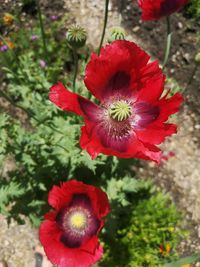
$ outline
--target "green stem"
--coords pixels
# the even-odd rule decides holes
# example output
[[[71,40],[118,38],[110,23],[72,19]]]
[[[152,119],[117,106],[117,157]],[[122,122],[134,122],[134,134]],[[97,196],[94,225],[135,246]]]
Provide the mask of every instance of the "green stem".
[[[162,67],[163,69],[163,71],[168,61],[170,52],[171,45],[172,35],[170,23],[170,18],[168,15],[166,19],[167,25],[167,41],[166,46],[164,59],[163,63],[163,67]]]
[[[183,92],[183,94],[185,94],[191,84],[196,73],[199,65],[197,64],[196,63],[192,71],[191,75],[185,88]]]
[[[98,54],[99,56],[100,52],[103,42],[105,34],[106,26],[107,26],[108,14],[108,10],[109,0],[105,0],[105,12],[104,19],[104,23],[101,39],[100,44],[98,50]]]
[[[75,67],[74,65],[74,70],[73,85],[73,89],[75,93],[76,90],[76,81],[78,70],[78,56],[77,51],[74,47],[72,50],[73,50],[74,63]]]
[[[38,14],[40,26],[42,39],[43,43],[43,47],[45,59],[48,61],[48,53],[46,41],[46,37],[44,28],[44,24],[43,22],[41,10],[39,0],[36,1],[37,3]]]
[[[198,68],[198,64],[195,64],[194,68],[193,69],[189,80],[187,84],[188,87],[192,82]]]

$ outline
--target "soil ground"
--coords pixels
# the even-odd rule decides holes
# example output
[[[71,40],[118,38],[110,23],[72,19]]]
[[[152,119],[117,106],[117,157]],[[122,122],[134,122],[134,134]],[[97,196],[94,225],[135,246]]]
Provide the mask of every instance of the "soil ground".
[[[178,82],[178,86],[183,89],[187,87],[185,93],[185,103],[179,115],[175,118],[179,126],[179,132],[167,140],[163,148],[167,152],[173,152],[175,155],[160,166],[144,162],[140,168],[136,170],[139,178],[151,177],[162,189],[169,193],[179,208],[185,215],[183,222],[183,226],[191,231],[191,236],[180,244],[180,252],[184,255],[190,255],[195,252],[200,250],[200,152],[200,100],[199,96],[200,84],[200,67],[197,71],[191,84],[187,86],[189,80],[195,65],[194,61],[194,57],[197,52],[200,42],[197,36],[197,31],[200,27],[200,21],[192,20],[182,13],[172,16],[172,27],[175,31],[173,35],[173,46],[171,52],[171,58],[165,72],[172,78]],[[166,36],[166,25],[164,19],[157,22],[142,22],[140,19],[140,13],[135,2],[131,0],[113,0],[109,6],[109,14],[108,27],[120,25],[128,32],[128,38],[135,41],[151,54],[153,58],[163,59],[163,48]],[[102,28],[104,1],[92,0],[77,0],[47,1],[43,2],[44,9],[47,14],[68,14],[69,18],[68,23],[79,23],[87,29],[88,33],[88,43],[95,48],[98,47],[99,38]],[[2,256],[9,250],[12,255],[10,258],[9,267],[23,267],[32,266],[34,260],[33,245],[38,243],[37,236],[35,232],[27,222],[22,231],[15,223],[9,227],[5,225],[5,219],[1,218],[0,230],[2,241],[5,245],[0,247],[0,256]],[[24,247],[15,242],[15,238],[19,240],[26,239],[29,244],[24,243]],[[8,6],[9,0],[6,0],[5,10],[9,12]],[[12,251],[9,242],[15,247]],[[19,232],[23,235],[18,236]],[[172,87],[175,85],[172,81]],[[32,263],[27,265],[28,261]]]

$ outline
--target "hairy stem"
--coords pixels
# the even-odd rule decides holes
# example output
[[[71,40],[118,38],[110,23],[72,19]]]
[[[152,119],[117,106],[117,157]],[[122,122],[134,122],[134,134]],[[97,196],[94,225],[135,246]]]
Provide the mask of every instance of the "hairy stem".
[[[104,24],[101,38],[100,43],[98,50],[98,56],[100,53],[100,51],[104,40],[107,23],[108,17],[108,10],[109,0],[105,0],[105,11],[104,20]]]
[[[74,69],[73,84],[73,89],[75,93],[76,87],[76,81],[78,70],[78,56],[77,51],[74,47],[73,50],[74,63],[75,67],[74,65]]]
[[[164,59],[162,69],[163,67],[163,71],[168,61],[170,52],[171,45],[172,35],[170,22],[170,18],[168,15],[166,19],[167,25],[167,41],[166,46]]]
[[[189,87],[192,83],[194,77],[196,73],[199,66],[200,65],[196,64],[195,65],[193,69],[187,84],[183,92],[185,94]]]
[[[41,33],[43,44],[44,55],[46,60],[48,60],[48,53],[46,41],[46,37],[45,33],[43,20],[40,6],[39,0],[35,1],[37,2],[37,6],[39,21],[40,25]]]

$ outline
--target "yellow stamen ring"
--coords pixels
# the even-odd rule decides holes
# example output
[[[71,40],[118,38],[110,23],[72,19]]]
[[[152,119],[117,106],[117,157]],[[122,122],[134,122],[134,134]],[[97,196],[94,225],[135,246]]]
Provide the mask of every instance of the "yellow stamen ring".
[[[85,227],[87,223],[87,218],[85,214],[81,212],[76,212],[71,215],[69,220],[70,224],[73,228],[80,229],[85,228]]]

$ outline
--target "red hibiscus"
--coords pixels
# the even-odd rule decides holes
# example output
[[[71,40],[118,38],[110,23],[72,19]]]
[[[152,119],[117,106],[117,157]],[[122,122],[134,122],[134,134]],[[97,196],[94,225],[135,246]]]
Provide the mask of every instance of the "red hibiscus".
[[[177,112],[183,99],[181,95],[177,92],[173,97],[167,98],[168,94],[162,97],[164,87],[165,77],[159,67],[158,61],[149,63],[150,56],[132,42],[119,40],[102,48],[99,56],[93,53],[91,59],[86,68],[85,84],[91,93],[100,101],[99,105],[95,104],[88,100],[76,94],[69,91],[60,83],[51,87],[49,96],[50,100],[59,107],[64,110],[74,112],[84,118],[85,124],[82,128],[82,132],[80,142],[81,149],[86,149],[93,159],[100,153],[125,158],[135,157],[159,162],[161,157],[160,149],[155,146],[161,143],[168,136],[176,132],[177,126],[173,124],[166,123],[170,115]]]
[[[59,267],[87,267],[91,266],[101,258],[103,251],[102,247],[99,244],[97,235],[103,226],[105,222],[101,219],[109,213],[109,205],[107,195],[99,188],[79,182],[75,180],[71,180],[60,185],[60,187],[54,186],[49,193],[48,202],[55,210],[50,212],[45,215],[45,221],[41,224],[39,232],[40,240],[47,256],[51,262]]]
[[[142,10],[142,19],[145,20],[158,20],[162,17],[171,15],[171,14],[176,12],[180,10],[183,6],[187,4],[189,0],[138,0],[138,3],[140,7]]]

